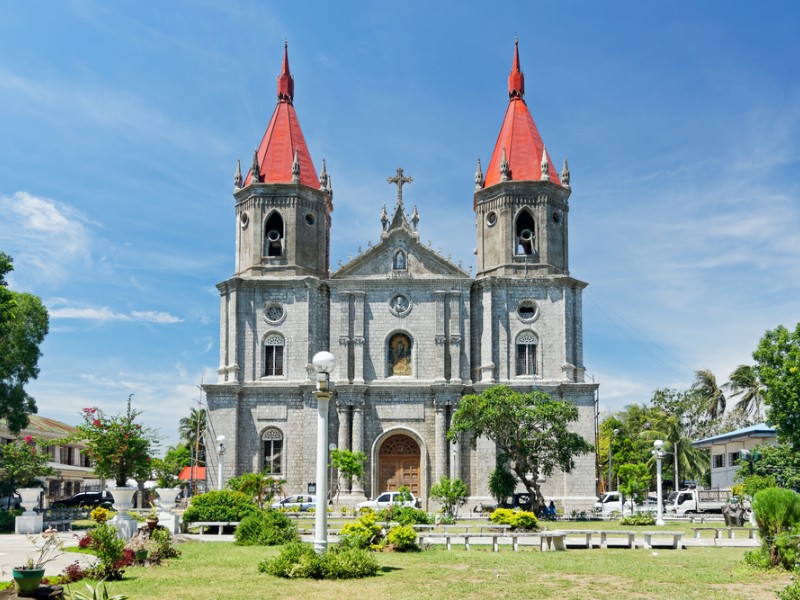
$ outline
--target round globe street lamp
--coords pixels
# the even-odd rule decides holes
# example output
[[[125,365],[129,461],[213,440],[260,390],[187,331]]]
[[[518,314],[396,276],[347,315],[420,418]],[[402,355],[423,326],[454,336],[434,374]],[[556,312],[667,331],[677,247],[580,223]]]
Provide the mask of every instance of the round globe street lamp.
[[[658,439],[653,442],[654,448],[653,453],[656,458],[657,472],[657,513],[656,526],[664,526],[663,513],[662,482],[662,459],[665,454],[663,450],[664,441]]]
[[[223,490],[223,462],[225,450],[224,442],[227,438],[223,435],[219,435],[215,438],[218,444],[217,450],[218,454],[218,490]]]
[[[329,403],[332,393],[332,383],[329,377],[336,364],[335,357],[326,350],[313,355],[312,364],[317,374],[317,388],[313,395],[317,398],[318,416],[316,476],[317,502],[315,518],[314,548],[317,553],[323,553],[327,548],[328,543],[327,534],[327,505],[328,475],[327,464],[328,442],[328,414]],[[321,494],[325,498],[320,502]]]

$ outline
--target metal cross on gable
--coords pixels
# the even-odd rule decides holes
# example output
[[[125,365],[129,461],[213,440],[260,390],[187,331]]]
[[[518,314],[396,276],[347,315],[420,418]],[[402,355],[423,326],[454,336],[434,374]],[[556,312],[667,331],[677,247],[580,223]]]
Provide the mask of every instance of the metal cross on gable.
[[[398,167],[396,171],[396,176],[394,177],[387,178],[387,182],[391,184],[396,184],[398,189],[397,194],[397,200],[398,204],[402,204],[402,186],[407,183],[410,183],[414,180],[410,177],[405,177],[403,168]]]

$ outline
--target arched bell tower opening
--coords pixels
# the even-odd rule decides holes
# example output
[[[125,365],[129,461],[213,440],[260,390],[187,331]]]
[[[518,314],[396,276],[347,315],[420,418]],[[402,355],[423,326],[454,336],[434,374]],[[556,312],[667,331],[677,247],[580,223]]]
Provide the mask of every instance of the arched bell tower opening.
[[[264,228],[264,256],[271,257],[278,257],[283,256],[285,248],[285,232],[283,219],[277,211],[271,214],[266,220]]]
[[[527,256],[532,256],[536,254],[535,239],[535,224],[532,214],[526,209],[522,209],[517,216],[515,226],[515,254]]]

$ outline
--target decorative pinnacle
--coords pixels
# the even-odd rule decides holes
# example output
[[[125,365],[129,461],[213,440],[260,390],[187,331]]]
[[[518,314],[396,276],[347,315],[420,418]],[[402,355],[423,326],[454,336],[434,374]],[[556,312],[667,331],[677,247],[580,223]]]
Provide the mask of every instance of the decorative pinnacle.
[[[289,67],[288,54],[288,42],[285,40],[284,51],[284,55],[281,73],[278,77],[277,93],[279,102],[288,102],[290,105],[293,101],[294,83]]]
[[[563,166],[561,174],[561,179],[563,187],[570,188],[570,173],[567,162],[567,158],[565,157]]]
[[[243,178],[242,176],[240,160],[237,158],[237,163],[234,180],[234,186],[235,190],[242,189]]]
[[[326,162],[323,158],[322,165],[322,170],[319,176],[320,190],[327,193],[331,193],[331,186],[330,177],[326,169]]]
[[[257,155],[258,149],[254,150],[253,161],[251,168],[251,183],[256,183],[260,182],[260,168]]]
[[[388,214],[386,209],[386,205],[384,203],[381,213],[380,218],[382,225],[382,229],[386,231],[388,224]]]
[[[387,178],[387,182],[392,184],[396,184],[398,189],[397,194],[397,204],[402,206],[402,186],[406,183],[410,183],[414,180],[412,178],[404,176],[404,171],[402,168],[398,167],[396,171],[396,176],[394,177]]]
[[[510,176],[509,165],[506,154],[506,150],[503,146],[502,150],[500,166],[500,175],[501,173],[500,181],[503,182],[510,180]]]
[[[478,157],[477,165],[474,178],[475,186],[475,191],[480,191],[483,187],[483,176],[481,164],[480,160]]]
[[[518,49],[518,38],[515,37],[515,48],[512,69],[509,75],[508,84],[508,91],[510,99],[515,97],[522,98],[524,97],[524,76],[520,68],[520,65]]]
[[[298,151],[296,147],[294,154],[294,157],[292,165],[292,183],[300,183],[300,165]]]
[[[546,150],[546,147],[543,147],[541,163],[540,162],[541,175],[540,180],[549,180],[549,163]]]
[[[417,210],[417,206],[415,205],[414,205],[411,218],[412,226],[416,232],[419,221],[419,214]]]

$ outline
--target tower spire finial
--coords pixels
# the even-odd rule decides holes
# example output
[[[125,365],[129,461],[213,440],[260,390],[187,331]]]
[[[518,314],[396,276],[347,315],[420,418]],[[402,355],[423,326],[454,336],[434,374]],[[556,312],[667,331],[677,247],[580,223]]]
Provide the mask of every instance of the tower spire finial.
[[[234,190],[238,190],[242,188],[243,179],[241,169],[241,164],[239,159],[237,159],[237,163],[236,168],[234,179]]]
[[[279,102],[287,102],[291,104],[293,101],[294,83],[293,78],[290,72],[288,57],[288,43],[285,39],[284,51],[284,55],[281,73],[278,77],[277,93]]]
[[[524,76],[521,70],[520,65],[518,49],[518,38],[515,38],[515,48],[512,69],[509,75],[508,86],[509,98],[524,98]]]

